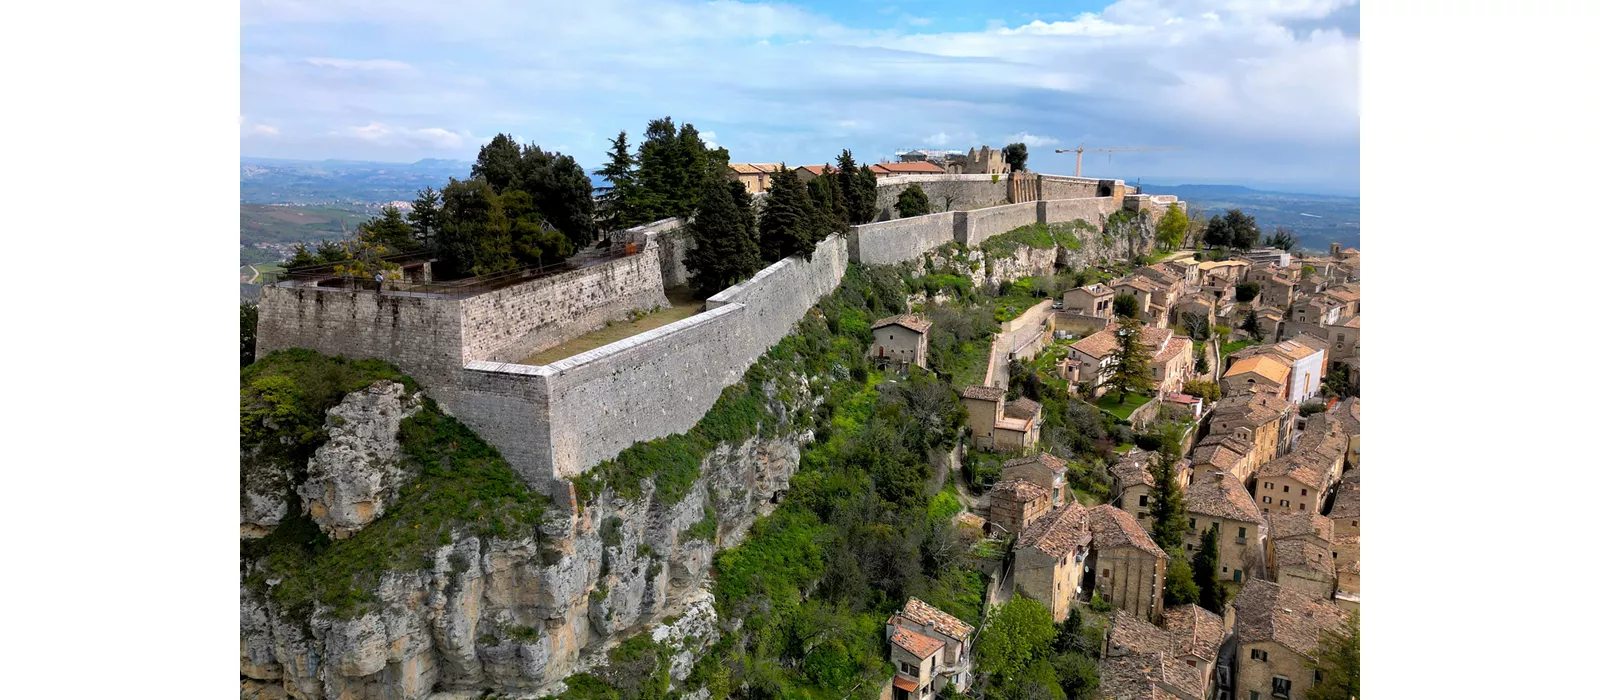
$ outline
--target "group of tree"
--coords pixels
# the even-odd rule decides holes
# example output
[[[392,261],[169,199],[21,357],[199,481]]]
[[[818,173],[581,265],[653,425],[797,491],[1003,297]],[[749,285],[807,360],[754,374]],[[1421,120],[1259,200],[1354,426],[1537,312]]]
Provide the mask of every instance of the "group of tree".
[[[1156,242],[1163,250],[1174,250],[1182,247],[1190,229],[1190,221],[1184,210],[1176,206],[1169,206],[1156,225]]]
[[[1027,144],[1018,142],[1009,144],[1002,149],[1002,157],[1009,166],[1012,172],[1025,172],[1028,155]]]
[[[1255,247],[1259,241],[1260,233],[1253,216],[1245,215],[1240,209],[1230,209],[1222,216],[1212,216],[1207,225],[1202,239],[1206,245],[1219,248],[1229,248],[1244,250]]]
[[[930,204],[928,196],[919,184],[913,183],[899,194],[896,204],[897,213],[902,218],[920,216],[930,213]]]
[[[692,124],[676,125],[670,116],[649,121],[637,151],[630,151],[626,130],[612,140],[607,164],[598,171],[609,183],[598,190],[596,219],[598,230],[607,233],[670,217],[689,217],[702,205],[708,185],[725,183],[729,157],[726,148],[710,148]]]
[[[1118,403],[1125,403],[1128,393],[1147,391],[1151,388],[1153,382],[1150,369],[1151,355],[1143,343],[1140,323],[1132,317],[1121,317],[1117,334],[1117,346],[1111,355],[1112,371],[1106,382],[1110,391],[1119,394]]]
[[[1235,288],[1237,301],[1241,303],[1248,303],[1255,299],[1259,294],[1261,288],[1259,283],[1255,282],[1239,282]]]
[[[1094,656],[1099,652],[1098,640],[1086,632],[1082,613],[1076,608],[1059,624],[1053,623],[1049,610],[1038,602],[1018,596],[1001,606],[976,642],[975,652],[981,673],[978,691],[986,698],[1028,698],[1077,700],[1095,697],[1100,681]]]
[[[1298,240],[1292,230],[1282,226],[1275,227],[1271,235],[1265,239],[1264,245],[1268,247],[1282,250],[1286,252],[1292,251],[1298,244]]]
[[[254,362],[256,353],[256,341],[259,312],[258,306],[254,303],[248,302],[240,302],[240,367],[248,366]]]

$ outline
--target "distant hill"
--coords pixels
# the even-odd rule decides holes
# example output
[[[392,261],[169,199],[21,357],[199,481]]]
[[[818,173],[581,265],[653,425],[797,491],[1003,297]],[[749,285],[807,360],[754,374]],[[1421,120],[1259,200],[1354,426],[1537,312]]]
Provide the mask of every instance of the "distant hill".
[[[1169,185],[1141,184],[1144,193],[1174,195],[1187,202],[1190,212],[1202,211],[1209,217],[1236,208],[1254,217],[1264,235],[1281,225],[1295,232],[1303,248],[1314,251],[1325,251],[1331,242],[1338,242],[1347,248],[1360,248],[1360,199],[1356,197],[1267,191],[1232,185]]]
[[[465,161],[426,159],[411,163],[388,163],[338,160],[306,161],[241,157],[240,204],[353,205],[413,200],[417,191],[426,187],[442,188],[452,176],[462,180],[470,175],[471,164]]]

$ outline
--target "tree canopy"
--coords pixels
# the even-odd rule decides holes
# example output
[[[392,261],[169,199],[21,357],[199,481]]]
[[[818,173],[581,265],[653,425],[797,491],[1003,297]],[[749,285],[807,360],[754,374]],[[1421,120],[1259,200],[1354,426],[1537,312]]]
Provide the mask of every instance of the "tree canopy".
[[[1256,282],[1241,282],[1236,285],[1235,289],[1237,301],[1241,303],[1248,303],[1256,298],[1260,292],[1260,284]]]
[[[412,210],[407,216],[408,223],[413,227],[415,237],[424,248],[435,244],[434,238],[439,226],[440,218],[441,194],[430,186],[418,192],[417,198],[412,202]]]
[[[1147,467],[1155,483],[1150,495],[1151,535],[1156,544],[1166,551],[1181,551],[1184,535],[1187,529],[1186,511],[1183,491],[1177,480],[1175,459],[1160,453],[1152,456]],[[1182,556],[1176,558],[1181,562]]]
[[[637,202],[629,205],[635,224],[671,217],[686,217],[697,210],[707,183],[725,181],[729,155],[725,148],[710,149],[692,124],[675,125],[670,116],[649,121],[637,155]]]
[[[1168,250],[1176,249],[1182,246],[1190,228],[1190,223],[1188,217],[1180,207],[1169,205],[1166,211],[1159,220],[1156,226],[1156,239],[1158,244]]]
[[[599,231],[608,233],[625,229],[647,222],[640,220],[636,159],[629,149],[626,131],[622,131],[611,141],[612,147],[608,154],[607,164],[597,172],[609,183],[597,189],[596,222]]]
[[[685,260],[695,292],[702,298],[708,297],[751,276],[761,268],[760,246],[748,195],[742,183],[719,178],[713,181],[703,181],[702,198],[688,229],[696,245],[686,255]]]
[[[1111,359],[1112,365],[1111,373],[1107,381],[1110,390],[1119,393],[1119,402],[1125,402],[1128,392],[1149,391],[1153,384],[1150,366],[1151,356],[1141,339],[1141,324],[1131,317],[1122,317],[1117,332],[1117,347],[1113,350]]]
[[[920,216],[929,213],[930,205],[928,196],[919,184],[913,183],[899,194],[896,204],[897,213],[901,218]]]
[[[1219,581],[1220,572],[1218,539],[1220,535],[1219,526],[1215,523],[1202,534],[1200,547],[1195,553],[1192,565],[1193,574],[1198,587],[1198,605],[1222,616],[1227,595],[1226,590]]]
[[[1127,294],[1119,293],[1114,296],[1113,303],[1113,310],[1115,315],[1120,318],[1137,318],[1139,314],[1137,297],[1131,294]]]
[[[1355,613],[1337,630],[1323,631],[1318,648],[1308,666],[1321,675],[1321,682],[1306,689],[1305,697],[1309,700],[1344,700],[1360,697],[1360,662],[1359,613]]]
[[[1018,142],[1009,144],[1002,149],[1002,157],[1009,166],[1013,172],[1025,172],[1028,158],[1028,149],[1025,143]]]
[[[1282,226],[1276,226],[1272,233],[1264,242],[1267,247],[1275,248],[1288,252],[1293,250],[1298,244],[1298,240],[1292,230]]]
[[[1258,242],[1260,235],[1254,216],[1245,215],[1240,209],[1230,209],[1222,216],[1212,216],[1207,226],[1203,240],[1208,245],[1216,247],[1227,247],[1242,250],[1253,248]]]
[[[808,259],[815,248],[816,242],[827,235],[806,187],[801,184],[795,171],[780,166],[779,172],[773,176],[758,226],[762,258],[768,263],[775,262],[791,255],[802,255]]]

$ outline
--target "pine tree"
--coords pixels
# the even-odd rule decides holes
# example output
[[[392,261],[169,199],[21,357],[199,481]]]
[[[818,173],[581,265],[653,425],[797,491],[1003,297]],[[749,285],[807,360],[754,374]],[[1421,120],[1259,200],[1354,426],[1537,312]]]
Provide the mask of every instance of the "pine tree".
[[[780,166],[778,173],[774,175],[759,223],[760,242],[763,260],[772,263],[792,255],[804,255],[808,260],[815,247],[817,232],[817,215],[807,188],[801,184],[795,171]]]
[[[896,203],[896,209],[900,217],[905,218],[925,215],[929,212],[930,204],[927,194],[919,185],[914,183],[900,193]]]
[[[1218,541],[1220,535],[1219,526],[1215,523],[1202,534],[1200,549],[1194,555],[1192,570],[1199,589],[1199,605],[1220,615],[1223,614],[1223,607],[1226,601],[1226,592],[1218,579],[1219,556]]]
[[[587,247],[595,238],[593,184],[585,171],[571,156],[543,150],[535,144],[528,144],[523,150],[518,189],[528,192],[549,226],[558,231],[570,241],[574,248]]]
[[[687,254],[685,260],[695,292],[704,299],[752,275],[761,268],[758,240],[753,227],[753,216],[747,205],[736,201],[735,187],[742,192],[742,184],[735,182],[707,183],[699,206],[689,227],[695,246]]]
[[[637,203],[634,199],[636,192],[637,164],[629,150],[626,131],[621,131],[616,138],[611,140],[612,147],[607,165],[597,172],[609,182],[607,186],[600,188],[597,204],[597,224],[600,231],[607,233],[618,231],[643,223],[635,218]]]
[[[1251,309],[1247,314],[1241,325],[1241,329],[1250,334],[1252,338],[1258,341],[1262,339],[1263,335],[1255,309]]]
[[[309,250],[304,242],[300,242],[295,245],[293,255],[284,264],[284,268],[296,268],[316,265],[320,263],[316,255]]]
[[[824,166],[824,172],[806,184],[819,218],[821,230],[820,238],[835,232],[842,233],[848,230],[848,216],[838,180],[838,172],[829,166]]]
[[[873,222],[878,216],[876,175],[867,167],[862,167],[857,170],[856,181],[857,195],[855,201],[855,208],[851,210],[851,221],[855,224],[863,224]]]
[[[1018,142],[1009,144],[1002,149],[1002,157],[1009,166],[1013,172],[1022,172],[1026,171],[1026,165],[1028,157],[1027,147],[1025,143]]]
[[[856,213],[860,207],[858,202],[860,193],[859,182],[859,172],[850,150],[846,149],[837,157],[838,173],[835,180],[845,211],[845,222],[850,223],[856,223]]]
[[[413,202],[413,209],[407,216],[408,221],[414,229],[414,235],[422,246],[427,247],[434,245],[434,237],[437,232],[439,223],[440,193],[431,187],[418,191],[418,196]]]
[[[1155,485],[1150,494],[1150,514],[1153,521],[1151,532],[1152,539],[1164,550],[1175,551],[1181,550],[1187,525],[1183,493],[1177,479],[1175,460],[1161,453],[1152,454],[1147,466]]]
[[[472,178],[484,180],[492,189],[496,195],[507,190],[521,188],[520,176],[522,156],[522,149],[509,134],[499,133],[489,143],[480,147],[480,151],[471,171]]]
[[[405,219],[397,207],[386,205],[380,209],[380,215],[360,224],[358,228],[359,235],[369,238],[374,243],[384,246],[392,253],[418,249],[422,246],[414,237],[414,229]]]
[[[1117,347],[1112,354],[1112,370],[1107,382],[1111,390],[1119,394],[1118,403],[1125,403],[1128,393],[1138,391],[1147,391],[1154,385],[1150,367],[1151,357],[1149,351],[1143,344],[1141,325],[1135,318],[1122,317],[1117,332]]]

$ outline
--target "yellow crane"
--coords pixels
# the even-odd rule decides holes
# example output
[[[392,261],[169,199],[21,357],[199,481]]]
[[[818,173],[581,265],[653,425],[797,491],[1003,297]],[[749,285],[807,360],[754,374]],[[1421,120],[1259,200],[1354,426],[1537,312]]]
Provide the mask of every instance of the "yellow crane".
[[[1120,147],[1086,148],[1081,144],[1077,148],[1055,149],[1055,153],[1076,153],[1075,177],[1081,177],[1082,156],[1084,152],[1101,152],[1138,151],[1182,150],[1180,147]]]

